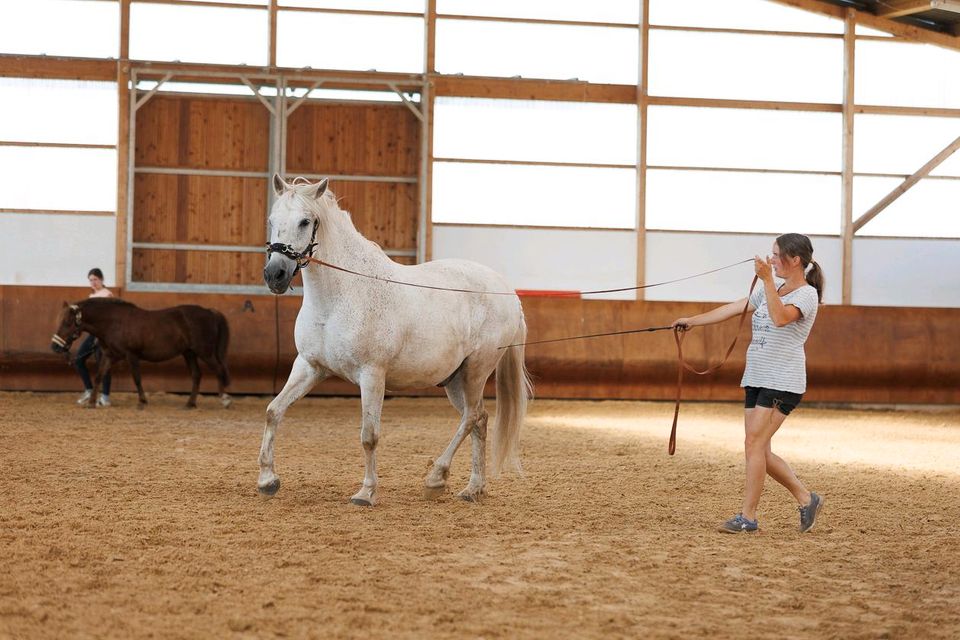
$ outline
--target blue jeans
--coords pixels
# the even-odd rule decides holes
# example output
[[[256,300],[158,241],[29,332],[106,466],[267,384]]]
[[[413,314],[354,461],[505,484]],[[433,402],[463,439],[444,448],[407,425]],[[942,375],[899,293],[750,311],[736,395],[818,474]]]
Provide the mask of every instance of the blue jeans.
[[[94,336],[88,334],[79,347],[75,359],[75,367],[80,375],[86,390],[93,390],[93,384],[85,363],[92,354],[98,367],[103,355],[102,350],[99,346]],[[101,395],[109,395],[111,386],[111,374],[109,372],[103,377]]]

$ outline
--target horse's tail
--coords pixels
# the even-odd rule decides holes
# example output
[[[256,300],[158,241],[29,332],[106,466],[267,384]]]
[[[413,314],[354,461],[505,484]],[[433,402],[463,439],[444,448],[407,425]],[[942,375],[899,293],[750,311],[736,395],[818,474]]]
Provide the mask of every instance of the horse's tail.
[[[496,399],[497,409],[493,440],[493,475],[498,475],[503,469],[522,471],[519,453],[520,432],[526,412],[528,402],[533,396],[533,387],[524,362],[524,347],[520,346],[506,349],[496,368]],[[527,331],[525,321],[521,315],[520,323],[512,343],[525,343]]]
[[[230,377],[226,357],[229,344],[230,334],[229,325],[224,315],[218,312],[217,325],[217,340],[216,355],[217,359],[223,368],[223,387],[229,386],[230,382]]]

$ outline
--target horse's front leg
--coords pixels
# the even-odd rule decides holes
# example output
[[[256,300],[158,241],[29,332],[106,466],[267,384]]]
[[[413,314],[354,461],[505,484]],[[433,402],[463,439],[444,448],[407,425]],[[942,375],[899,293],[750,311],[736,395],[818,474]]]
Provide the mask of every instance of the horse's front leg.
[[[112,363],[110,357],[104,352],[98,363],[97,371],[93,383],[93,390],[88,402],[87,408],[95,408],[101,389],[102,382],[105,376],[109,373]]]
[[[269,405],[266,414],[266,423],[258,461],[260,468],[258,483],[258,491],[262,497],[272,497],[279,490],[280,484],[279,478],[274,470],[274,443],[275,431],[289,406],[307,394],[314,386],[328,376],[325,371],[314,366],[298,355],[293,365],[291,373],[283,389]]]
[[[361,442],[364,454],[365,464],[365,471],[363,483],[360,489],[351,499],[352,504],[363,506],[374,506],[377,501],[377,487],[376,448],[379,440],[382,408],[385,389],[385,377],[383,372],[370,372],[362,375],[360,380],[362,411]]]

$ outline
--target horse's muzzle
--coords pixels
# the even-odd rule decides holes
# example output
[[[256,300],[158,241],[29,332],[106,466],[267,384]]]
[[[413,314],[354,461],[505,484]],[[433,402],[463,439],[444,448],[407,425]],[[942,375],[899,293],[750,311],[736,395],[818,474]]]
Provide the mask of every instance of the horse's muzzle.
[[[289,289],[290,284],[298,269],[296,263],[291,260],[280,257],[271,257],[263,271],[265,283],[272,293],[277,294],[283,294]]]

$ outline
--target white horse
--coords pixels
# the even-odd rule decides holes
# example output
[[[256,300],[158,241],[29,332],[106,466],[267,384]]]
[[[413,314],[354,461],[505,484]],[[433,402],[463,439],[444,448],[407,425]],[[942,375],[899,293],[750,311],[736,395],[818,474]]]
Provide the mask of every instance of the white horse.
[[[303,302],[294,328],[298,354],[284,388],[268,406],[259,462],[258,492],[266,498],[275,494],[281,485],[274,469],[274,433],[289,406],[331,374],[359,385],[361,390],[362,420],[360,435],[366,470],[360,490],[350,499],[353,504],[372,506],[377,502],[376,449],[379,435],[384,391],[442,386],[462,419],[453,438],[425,479],[425,495],[433,498],[445,490],[452,457],[468,434],[472,436],[472,473],[459,497],[476,501],[485,490],[487,413],[482,402],[485,383],[496,368],[497,412],[493,435],[494,474],[506,467],[519,468],[519,434],[532,388],[524,365],[523,348],[497,349],[505,344],[525,342],[526,326],[518,296],[455,292],[407,286],[382,281],[386,279],[428,286],[491,292],[512,291],[501,276],[487,267],[466,260],[440,260],[410,267],[395,263],[374,243],[361,236],[327,187],[327,179],[313,185],[300,178],[289,184],[276,174],[272,182],[278,197],[269,215],[271,254],[264,270],[264,281],[275,295],[285,292],[297,271],[303,266]],[[350,274],[303,260],[308,255],[374,278]]]

